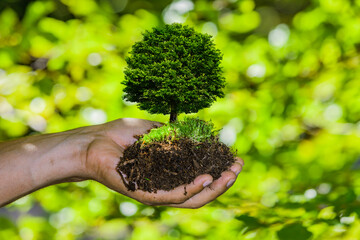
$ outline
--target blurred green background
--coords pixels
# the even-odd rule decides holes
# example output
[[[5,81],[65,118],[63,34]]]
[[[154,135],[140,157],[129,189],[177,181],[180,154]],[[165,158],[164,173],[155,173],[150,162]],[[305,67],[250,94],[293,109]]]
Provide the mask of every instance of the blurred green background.
[[[56,185],[33,193],[0,210],[0,239],[62,239],[217,239],[301,240],[312,239],[357,239],[360,235],[360,59],[360,0],[218,0],[214,1],[126,0],[0,0],[0,141],[38,133],[56,132],[86,125],[97,124],[123,117],[134,117],[166,122],[169,116],[151,115],[138,109],[136,105],[122,101],[124,59],[134,42],[141,39],[141,33],[152,27],[174,22],[183,22],[194,27],[199,31],[213,35],[217,46],[224,53],[223,66],[227,84],[225,97],[197,114],[202,119],[211,119],[221,131],[221,139],[236,149],[246,164],[236,183],[229,191],[207,206],[196,210],[188,210],[145,206],[114,192],[95,182],[90,181]]]

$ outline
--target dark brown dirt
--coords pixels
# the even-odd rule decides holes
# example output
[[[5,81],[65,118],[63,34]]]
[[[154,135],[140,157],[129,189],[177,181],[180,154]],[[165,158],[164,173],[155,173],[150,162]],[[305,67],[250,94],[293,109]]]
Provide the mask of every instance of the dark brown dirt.
[[[210,174],[214,180],[219,178],[222,172],[228,169],[234,163],[235,159],[234,155],[226,145],[214,138],[211,142],[200,143],[196,143],[188,139],[184,139],[176,140],[170,143],[166,142],[157,142],[146,145],[139,143],[135,143],[126,149],[123,158],[122,156],[116,170],[124,175],[123,180],[129,190],[134,191],[138,189],[150,192],[155,192],[158,190],[170,190],[183,184],[190,184],[198,176],[202,174]]]

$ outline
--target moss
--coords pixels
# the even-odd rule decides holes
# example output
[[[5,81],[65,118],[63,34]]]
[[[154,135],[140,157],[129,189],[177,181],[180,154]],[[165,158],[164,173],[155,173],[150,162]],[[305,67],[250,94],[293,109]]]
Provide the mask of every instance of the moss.
[[[172,123],[169,123],[159,128],[153,129],[147,134],[142,136],[138,141],[144,144],[149,144],[154,142],[171,141],[178,140],[182,138],[190,139],[195,142],[206,142],[211,140],[216,135],[218,131],[215,130],[212,122],[210,120],[209,122],[201,120],[198,118],[190,118],[188,117],[181,121],[176,121]]]

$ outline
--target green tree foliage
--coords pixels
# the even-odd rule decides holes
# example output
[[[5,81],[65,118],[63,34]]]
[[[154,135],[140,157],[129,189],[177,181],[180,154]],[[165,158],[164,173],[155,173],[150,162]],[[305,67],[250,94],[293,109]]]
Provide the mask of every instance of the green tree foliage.
[[[197,33],[194,29],[182,24],[173,24],[160,28],[155,28],[151,31],[146,31],[143,35],[143,40],[135,43],[130,52],[131,56],[126,58],[128,67],[125,71],[125,81],[122,83],[126,85],[124,91],[126,94],[124,98],[129,101],[139,103],[140,109],[149,111],[151,113],[170,114],[170,121],[175,121],[178,113],[197,113],[200,109],[209,107],[216,98],[224,96],[223,89],[225,82],[220,65],[221,59],[221,52],[216,48],[209,34]]]

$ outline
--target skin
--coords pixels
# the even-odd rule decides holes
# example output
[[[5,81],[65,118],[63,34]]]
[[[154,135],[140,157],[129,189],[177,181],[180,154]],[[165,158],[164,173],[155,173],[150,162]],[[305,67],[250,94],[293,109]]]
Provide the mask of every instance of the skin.
[[[140,190],[128,191],[121,178],[115,169],[119,159],[123,154],[125,148],[136,141],[135,136],[145,133],[154,127],[161,126],[161,123],[138,119],[123,118],[103,124],[79,128],[68,131],[57,133],[32,136],[15,140],[0,143],[0,207],[4,206],[25,195],[44,187],[64,182],[91,180],[98,181],[109,188],[138,201],[144,204],[156,206],[161,205],[182,208],[198,208],[212,201],[225,192],[234,183],[244,164],[243,160],[238,158],[228,171],[223,172],[220,178],[214,181],[210,175],[206,174],[199,176],[190,184],[186,185],[187,195],[184,195],[184,185],[170,191],[158,191],[154,193],[145,192]]]

